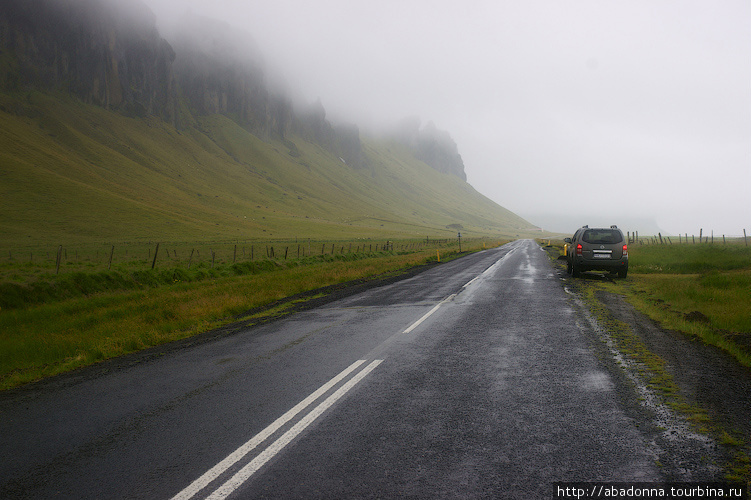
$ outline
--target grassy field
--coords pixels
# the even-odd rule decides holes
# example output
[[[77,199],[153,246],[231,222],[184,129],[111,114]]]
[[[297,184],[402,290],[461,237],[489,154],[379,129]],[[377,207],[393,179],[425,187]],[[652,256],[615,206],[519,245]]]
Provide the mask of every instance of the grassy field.
[[[454,258],[459,254],[457,241],[380,241],[377,248],[347,241],[309,246],[314,255],[291,256],[283,257],[278,250],[274,259],[264,256],[251,261],[246,249],[245,259],[235,259],[234,245],[212,245],[223,255],[221,259],[193,261],[189,269],[185,259],[162,260],[151,270],[153,259],[141,257],[109,267],[109,252],[99,252],[99,258],[90,250],[86,259],[66,262],[59,274],[55,274],[56,262],[48,257],[31,263],[7,262],[2,266],[3,280],[0,293],[0,389],[6,389],[120,355],[198,334],[229,323],[248,319],[248,311],[261,309],[282,299],[330,285],[402,272],[417,265]],[[497,246],[502,242],[476,239],[462,242],[462,252],[474,251]],[[179,248],[178,256],[192,246],[169,245],[165,248]],[[276,315],[284,312],[277,309],[258,313]]]
[[[729,352],[746,366],[751,366],[751,248],[740,242],[730,244],[632,245],[629,249],[629,300],[640,310],[659,322],[664,326],[700,338],[706,343],[717,346]]]

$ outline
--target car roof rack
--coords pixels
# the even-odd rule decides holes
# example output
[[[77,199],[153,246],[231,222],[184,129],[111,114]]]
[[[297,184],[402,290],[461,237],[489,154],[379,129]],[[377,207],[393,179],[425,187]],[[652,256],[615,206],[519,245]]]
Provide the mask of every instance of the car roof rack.
[[[613,229],[617,229],[617,225],[611,225],[610,228]]]
[[[589,228],[589,226],[587,225],[583,225],[582,228]]]

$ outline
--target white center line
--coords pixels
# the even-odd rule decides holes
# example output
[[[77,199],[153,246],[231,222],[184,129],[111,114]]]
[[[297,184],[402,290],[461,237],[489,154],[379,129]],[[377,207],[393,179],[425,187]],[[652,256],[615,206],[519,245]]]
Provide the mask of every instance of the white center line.
[[[233,492],[287,445],[309,425],[338,400],[343,396],[382,362],[384,360],[375,360],[349,380],[335,392],[304,417],[226,482],[207,498],[207,500],[222,500]]]
[[[445,303],[453,299],[457,294],[452,294],[444,299],[436,305],[429,311],[418,320],[402,332],[402,334],[406,334],[411,332],[413,330],[423,322],[434,313]]]
[[[365,362],[365,360],[358,360],[310,395],[240,447],[204,474],[182,491],[173,497],[172,500],[186,500],[191,498],[196,494],[269,437],[290,420],[357,368]]]

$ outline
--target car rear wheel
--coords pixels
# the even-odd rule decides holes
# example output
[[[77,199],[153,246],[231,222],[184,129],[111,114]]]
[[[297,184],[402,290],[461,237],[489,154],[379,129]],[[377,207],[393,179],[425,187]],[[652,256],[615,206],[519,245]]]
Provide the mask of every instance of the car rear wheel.
[[[624,267],[618,270],[618,277],[621,278],[626,278],[627,276],[628,267],[626,266],[624,266]]]
[[[573,277],[579,277],[581,272],[579,267],[576,263],[575,260],[572,264],[572,273],[571,273]]]

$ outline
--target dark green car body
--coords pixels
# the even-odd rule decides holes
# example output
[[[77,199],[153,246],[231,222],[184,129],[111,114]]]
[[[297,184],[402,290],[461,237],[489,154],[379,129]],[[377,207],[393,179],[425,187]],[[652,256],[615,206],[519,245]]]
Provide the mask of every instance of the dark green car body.
[[[619,277],[626,278],[628,269],[628,254],[627,243],[621,230],[614,226],[607,228],[590,228],[584,225],[570,238],[564,238],[567,244],[567,271],[576,278],[582,272],[594,270],[607,271],[613,273],[617,273]]]

